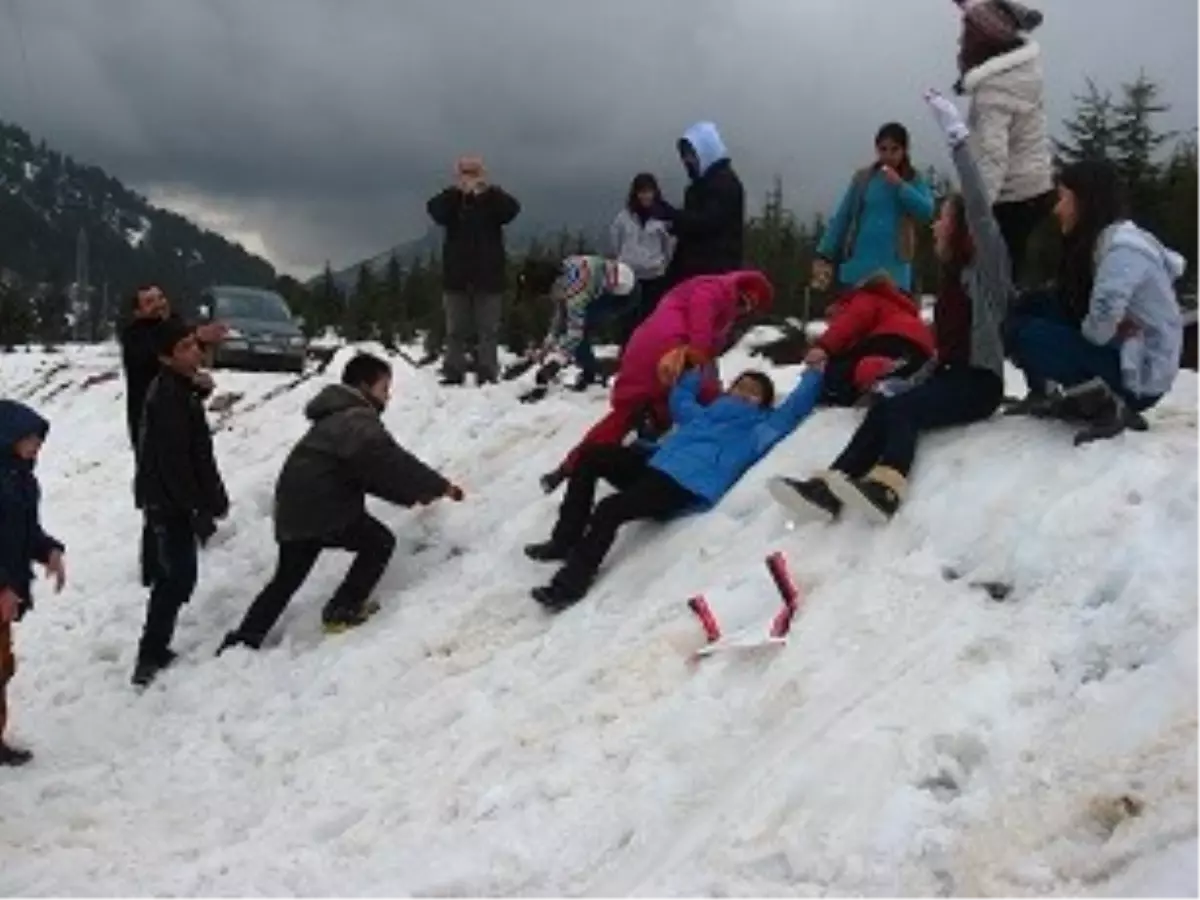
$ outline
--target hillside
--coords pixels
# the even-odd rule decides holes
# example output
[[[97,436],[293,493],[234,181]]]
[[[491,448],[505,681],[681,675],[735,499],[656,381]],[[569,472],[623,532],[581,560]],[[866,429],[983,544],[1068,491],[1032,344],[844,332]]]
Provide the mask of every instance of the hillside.
[[[17,633],[21,669],[13,686],[14,737],[39,752],[33,767],[1,773],[0,895],[314,895],[1195,896],[1197,889],[1197,377],[1189,372],[1151,417],[1152,432],[1075,449],[1064,427],[1008,418],[927,440],[907,507],[890,527],[802,525],[792,529],[764,491],[768,477],[824,466],[854,428],[856,411],[821,411],[745,478],[716,510],[669,526],[630,526],[589,599],[559,617],[546,617],[526,594],[548,574],[520,555],[522,544],[545,537],[556,509],[535,484],[606,404],[601,391],[518,405],[519,384],[450,391],[399,360],[388,423],[408,447],[467,486],[467,502],[413,511],[374,506],[400,540],[380,595],[385,609],[365,628],[334,638],[320,634],[319,605],[345,569],[345,557],[324,558],[263,652],[211,655],[275,564],[270,516],[273,482],[319,378],[288,391],[285,377],[218,372],[219,390],[243,395],[219,425],[217,448],[236,506],[203,560],[200,588],[180,620],[180,664],[140,697],[127,684],[145,603],[135,568],[139,521],[129,499],[130,464],[121,403],[115,348],[0,358],[5,394],[30,400],[54,421],[41,466],[46,524],[68,543],[72,585],[61,598],[44,591]],[[691,662],[704,637],[684,601],[702,591],[728,621],[764,622],[776,605],[762,557],[783,550],[804,596],[787,646]],[[738,348],[720,362],[727,378],[752,361]],[[1013,588],[1001,602],[974,585],[999,579]],[[796,383],[798,367],[774,371],[781,392]]]
[[[198,227],[177,214],[156,207],[99,168],[80,163],[34,140],[21,128],[0,121],[0,274],[7,280],[31,285],[46,282],[62,285],[75,281],[77,240],[81,227],[88,238],[91,283],[98,288],[107,281],[110,295],[123,296],[144,280],[158,280],[176,297],[209,283],[270,284],[275,274],[272,265],[215,233]]]

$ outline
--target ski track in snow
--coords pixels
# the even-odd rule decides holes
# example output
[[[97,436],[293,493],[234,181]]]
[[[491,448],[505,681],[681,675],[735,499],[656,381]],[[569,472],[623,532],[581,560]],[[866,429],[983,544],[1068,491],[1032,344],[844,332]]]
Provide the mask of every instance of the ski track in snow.
[[[821,410],[704,517],[626,528],[590,598],[557,618],[545,615],[527,594],[554,571],[524,559],[521,545],[545,537],[557,506],[535,483],[606,406],[603,392],[555,394],[528,407],[515,401],[524,383],[450,390],[398,360],[389,425],[407,447],[466,486],[468,501],[413,511],[371,504],[398,535],[398,553],[379,590],[384,609],[368,626],[334,638],[320,633],[319,605],[343,573],[347,558],[328,553],[261,653],[212,654],[274,567],[270,498],[282,458],[305,428],[301,407],[342,364],[288,392],[292,377],[218,372],[218,392],[243,394],[224,419],[216,446],[235,509],[202,559],[201,583],[176,632],[181,661],[140,697],[127,683],[146,601],[135,571],[140,520],[132,506],[121,378],[81,385],[119,366],[113,348],[0,356],[0,393],[30,402],[53,420],[41,467],[44,524],[67,543],[71,585],[61,598],[41,589],[35,611],[17,627],[18,675],[11,688],[14,737],[39,753],[33,767],[0,773],[0,893],[8,895],[186,894],[415,895],[1047,895],[1196,894],[1197,381],[1189,371],[1152,418],[1152,432],[1075,449],[1065,425],[1003,419],[925,441],[908,503],[892,526],[790,524],[764,491],[767,478],[825,467],[851,433],[859,413]],[[803,600],[787,646],[691,661],[704,635],[684,603],[703,591],[725,623],[767,622],[779,602],[762,560],[775,549],[785,551]],[[737,350],[721,361],[724,377],[761,362]],[[986,580],[1013,585],[1002,603],[971,584]],[[776,371],[780,391],[793,387],[799,368]]]

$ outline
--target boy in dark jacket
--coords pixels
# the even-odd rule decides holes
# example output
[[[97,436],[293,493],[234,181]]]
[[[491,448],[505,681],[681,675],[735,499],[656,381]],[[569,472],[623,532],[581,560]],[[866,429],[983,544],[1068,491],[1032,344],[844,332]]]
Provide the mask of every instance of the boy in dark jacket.
[[[423,505],[445,496],[461,502],[463,492],[401,447],[382,424],[381,415],[390,397],[391,369],[385,361],[362,353],[347,364],[340,384],[326,386],[308,405],[304,413],[313,425],[288,456],[276,485],[275,526],[279,552],[276,574],[251,605],[239,628],[227,635],[217,653],[238,644],[257,650],[325,549],[342,549],[356,556],[346,576],[322,612],[326,630],[333,633],[363,623],[379,606],[367,600],[386,569],[396,543],[389,529],[365,511],[365,496],[369,494],[402,506]]]
[[[205,544],[216,531],[215,521],[228,515],[229,501],[216,464],[211,435],[201,401],[195,392],[195,379],[204,355],[192,329],[174,319],[162,322],[156,334],[161,370],[148,390],[140,428],[135,489],[139,508],[143,510],[152,530],[157,565],[152,575],[151,593],[132,682],[143,687],[176,658],[170,646],[180,608],[190,600],[197,581],[198,543]]]
[[[13,748],[2,740],[7,721],[6,688],[16,669],[12,645],[12,626],[32,605],[32,562],[39,562],[55,580],[56,591],[61,591],[65,583],[64,549],[62,544],[45,533],[41,526],[39,512],[40,490],[34,471],[37,456],[49,430],[48,423],[30,408],[12,401],[0,400],[0,766],[21,766],[33,759],[30,751]]]
[[[701,275],[719,275],[743,269],[745,200],[743,184],[733,168],[727,150],[715,125],[710,122],[700,122],[688,129],[678,143],[679,154],[690,179],[682,210],[665,209],[671,233],[679,240],[668,274],[673,284]]]

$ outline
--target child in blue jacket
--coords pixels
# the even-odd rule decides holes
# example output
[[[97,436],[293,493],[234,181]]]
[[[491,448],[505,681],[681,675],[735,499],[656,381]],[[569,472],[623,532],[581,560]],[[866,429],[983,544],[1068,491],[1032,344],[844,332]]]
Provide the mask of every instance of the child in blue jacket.
[[[42,529],[39,516],[40,490],[34,471],[36,459],[49,430],[47,421],[26,405],[9,400],[0,400],[0,766],[20,766],[33,759],[29,751],[12,747],[3,740],[7,719],[7,685],[16,671],[12,643],[12,627],[32,605],[33,562],[39,562],[55,580],[56,589],[61,591],[65,582],[64,547]]]
[[[599,445],[585,449],[573,471],[550,541],[526,547],[526,555],[538,562],[565,561],[548,585],[533,590],[533,597],[553,612],[564,609],[583,599],[623,523],[644,519],[665,520],[691,510],[714,507],[743,474],[800,425],[813,410],[821,393],[823,374],[817,370],[807,371],[794,391],[779,408],[774,408],[774,385],[767,375],[752,370],[740,374],[725,394],[705,407],[697,401],[703,374],[694,368],[681,378],[670,395],[671,416],[676,427],[654,451],[629,446]],[[603,478],[618,490],[593,507],[597,484]]]

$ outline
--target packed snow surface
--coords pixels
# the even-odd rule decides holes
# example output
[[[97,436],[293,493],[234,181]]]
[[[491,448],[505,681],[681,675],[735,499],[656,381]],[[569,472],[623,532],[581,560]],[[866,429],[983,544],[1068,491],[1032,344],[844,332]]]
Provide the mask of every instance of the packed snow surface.
[[[604,392],[558,394],[531,406],[515,402],[522,384],[450,390],[399,360],[388,423],[405,445],[467,488],[467,501],[417,511],[372,505],[399,536],[398,553],[380,588],[384,611],[363,628],[334,638],[321,634],[318,610],[347,564],[329,553],[261,653],[212,654],[274,568],[271,491],[285,453],[306,427],[300,411],[326,375],[287,389],[290,377],[219,372],[219,392],[242,394],[218,422],[217,452],[236,506],[202,561],[201,583],[176,635],[182,661],[139,697],[128,683],[146,600],[135,568],[140,521],[130,499],[131,466],[115,348],[0,357],[0,394],[30,401],[54,423],[41,465],[44,524],[67,543],[72,585],[58,598],[43,586],[34,612],[16,629],[20,671],[12,686],[13,740],[38,752],[33,766],[0,772],[0,893],[7,895],[183,894],[954,895],[1197,895],[1197,382],[1189,372],[1151,417],[1152,431],[1076,449],[1065,426],[1005,418],[926,440],[905,508],[891,526],[790,524],[763,486],[772,474],[803,474],[829,464],[861,414],[821,410],[738,485],[715,511],[667,525],[626,528],[591,596],[557,618],[544,614],[527,593],[552,572],[523,558],[521,545],[547,536],[559,499],[541,496],[536,481],[606,407]],[[783,550],[803,591],[802,608],[786,646],[691,661],[704,636],[685,600],[702,592],[729,626],[765,627],[778,602],[762,559]],[[721,362],[726,379],[754,360],[738,349]],[[774,373],[781,391],[796,383],[798,367]],[[1002,602],[976,584],[1012,585]]]

